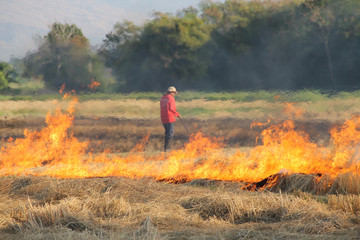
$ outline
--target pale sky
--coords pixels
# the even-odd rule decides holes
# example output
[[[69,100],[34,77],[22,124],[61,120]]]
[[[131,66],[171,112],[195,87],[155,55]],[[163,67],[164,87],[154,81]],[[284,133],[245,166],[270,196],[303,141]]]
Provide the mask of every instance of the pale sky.
[[[8,61],[11,56],[18,57],[22,57],[29,51],[36,49],[36,44],[33,37],[37,35],[43,36],[48,32],[52,23],[57,22],[75,24],[81,29],[86,37],[89,38],[92,45],[97,45],[101,43],[107,33],[111,31],[115,23],[125,20],[129,20],[137,24],[141,24],[145,20],[151,18],[152,11],[157,11],[175,13],[176,11],[190,6],[197,7],[201,0],[0,0],[0,61]]]

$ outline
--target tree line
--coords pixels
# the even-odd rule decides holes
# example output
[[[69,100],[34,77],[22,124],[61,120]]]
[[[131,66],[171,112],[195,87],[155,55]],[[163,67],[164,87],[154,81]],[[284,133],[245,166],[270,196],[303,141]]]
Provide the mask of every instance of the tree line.
[[[180,10],[175,14],[156,12],[153,17],[141,25],[137,25],[129,21],[118,22],[104,38],[102,45],[94,51],[80,29],[75,25],[54,23],[48,34],[41,38],[38,49],[26,55],[21,61],[22,70],[21,75],[25,77],[41,77],[48,88],[58,89],[64,82],[67,88],[78,90],[86,89],[92,80],[101,83],[97,91],[119,92],[142,91],[163,91],[168,85],[174,85],[183,90],[242,90],[265,89],[283,89],[294,90],[308,88],[335,90],[353,90],[360,87],[360,23],[360,0],[251,0],[227,0],[223,3],[203,0],[197,9],[192,7]],[[2,81],[0,73],[0,86]]]

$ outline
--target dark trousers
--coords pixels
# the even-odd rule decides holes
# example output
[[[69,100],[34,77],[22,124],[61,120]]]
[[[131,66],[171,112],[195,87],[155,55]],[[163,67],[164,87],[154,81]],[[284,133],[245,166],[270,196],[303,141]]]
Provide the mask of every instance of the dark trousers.
[[[165,131],[165,135],[164,148],[164,152],[166,152],[169,148],[170,140],[173,138],[174,134],[174,122],[170,123],[163,123],[163,124]]]

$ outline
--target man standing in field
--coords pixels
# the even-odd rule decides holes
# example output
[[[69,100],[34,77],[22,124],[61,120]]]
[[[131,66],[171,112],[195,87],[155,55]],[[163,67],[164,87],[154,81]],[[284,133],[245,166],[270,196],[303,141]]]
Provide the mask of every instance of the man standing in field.
[[[165,131],[164,152],[168,151],[170,140],[173,138],[174,134],[174,122],[176,121],[176,117],[180,118],[180,114],[176,111],[176,107],[175,102],[174,95],[177,94],[176,88],[174,86],[170,86],[167,90],[167,93],[163,95],[160,101],[161,118]]]

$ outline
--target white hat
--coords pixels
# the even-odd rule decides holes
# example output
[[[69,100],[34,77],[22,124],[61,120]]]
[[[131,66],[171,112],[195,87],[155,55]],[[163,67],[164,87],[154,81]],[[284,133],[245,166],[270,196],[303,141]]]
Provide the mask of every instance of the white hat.
[[[167,92],[173,92],[177,93],[176,88],[174,86],[170,86],[167,90]]]

